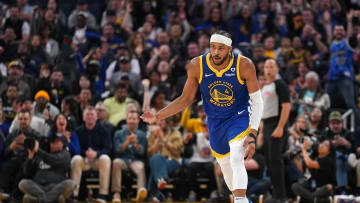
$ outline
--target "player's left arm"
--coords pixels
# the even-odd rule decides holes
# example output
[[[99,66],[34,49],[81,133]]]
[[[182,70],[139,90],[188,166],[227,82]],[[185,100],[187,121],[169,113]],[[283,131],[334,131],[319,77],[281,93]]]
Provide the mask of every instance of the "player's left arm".
[[[259,127],[263,111],[263,101],[260,89],[258,83],[256,75],[256,70],[254,65],[251,60],[245,57],[242,57],[241,60],[240,66],[239,68],[241,77],[245,82],[247,86],[249,94],[251,101],[251,106],[250,121],[250,125],[251,127],[250,132],[256,135]]]

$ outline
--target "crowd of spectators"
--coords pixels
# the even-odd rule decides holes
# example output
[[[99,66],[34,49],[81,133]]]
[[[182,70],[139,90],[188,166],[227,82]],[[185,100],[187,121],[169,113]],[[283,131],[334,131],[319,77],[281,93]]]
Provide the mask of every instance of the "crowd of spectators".
[[[180,94],[187,78],[186,72],[187,64],[193,58],[209,51],[209,41],[211,34],[220,29],[231,33],[233,51],[250,58],[256,67],[260,88],[266,85],[265,61],[273,58],[278,69],[277,77],[285,82],[290,94],[291,111],[286,129],[286,148],[277,159],[285,164],[286,195],[290,198],[299,197],[306,202],[325,199],[334,194],[360,194],[360,115],[359,111],[360,47],[360,2],[355,0],[102,0],[1,0],[0,8],[0,201],[7,199],[25,202],[79,200],[83,171],[92,170],[99,171],[100,188],[96,197],[98,202],[112,201],[121,203],[124,187],[131,187],[130,183],[122,181],[123,171],[130,171],[137,180],[137,201],[164,201],[165,197],[162,192],[172,174],[177,173],[190,178],[187,187],[174,187],[184,194],[182,198],[191,201],[199,200],[203,195],[198,189],[197,174],[205,175],[208,179],[207,186],[211,193],[206,195],[209,201],[229,198],[219,166],[214,163],[209,146],[206,116],[202,108],[200,94],[197,94],[194,104],[171,118],[149,125],[142,122],[139,117],[144,110],[159,111]],[[260,126],[255,157],[245,163],[249,176],[248,197],[271,196],[274,190],[263,148],[262,131]],[[348,110],[352,110],[353,122],[344,122],[352,119],[343,116]]]

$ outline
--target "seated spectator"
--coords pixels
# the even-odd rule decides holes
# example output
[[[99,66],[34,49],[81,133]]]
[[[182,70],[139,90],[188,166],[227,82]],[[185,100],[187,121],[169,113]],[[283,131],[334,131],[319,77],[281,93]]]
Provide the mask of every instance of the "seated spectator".
[[[360,194],[360,157],[360,147],[357,147],[355,153],[350,153],[349,157],[348,158],[348,162],[352,168],[354,168],[356,172],[356,182],[355,195],[359,196],[358,195]]]
[[[189,187],[190,185],[189,191],[190,189],[188,200],[192,201],[196,201],[197,199],[196,195],[197,187],[198,182],[196,181],[198,173],[206,174],[206,177],[210,180],[207,186],[209,190],[215,192],[216,186],[214,175],[214,159],[211,155],[209,136],[207,125],[207,118],[202,120],[202,126],[205,130],[194,135],[192,142],[193,154],[190,159],[190,164],[188,165],[189,171],[189,177],[191,181]],[[184,142],[185,144],[185,139]]]
[[[115,92],[113,97],[105,99],[104,103],[107,107],[109,110],[109,122],[115,126],[119,123],[118,122],[125,118],[126,118],[126,104],[133,100],[132,99],[127,97],[128,93],[126,86],[123,84],[119,83],[116,87]]]
[[[323,114],[324,116],[322,109],[317,107],[314,107],[314,108],[310,114],[309,119],[309,133],[315,135],[319,137],[321,134],[322,136],[325,127],[324,125],[324,121]]]
[[[109,156],[111,152],[111,138],[107,131],[101,124],[97,122],[97,117],[96,113],[95,108],[89,106],[84,110],[83,115],[84,124],[79,127],[75,131],[79,137],[81,149],[80,155],[77,155],[72,158],[71,165],[71,170],[72,178],[78,186],[80,185],[81,175],[82,177],[82,172],[91,169],[99,171],[100,187],[98,195],[96,201],[98,202],[105,203],[108,195],[110,179],[111,161]],[[77,201],[79,193],[79,186],[74,191],[74,200]]]
[[[51,119],[49,120],[54,120],[55,117],[58,113],[59,115],[59,109],[54,105],[50,103],[50,98],[49,94],[45,91],[43,90],[39,90],[35,95],[34,99],[35,101],[33,105],[34,107],[34,115],[44,119],[46,120]]]
[[[306,74],[305,79],[305,85],[306,87],[302,89],[299,93],[299,97],[298,95],[300,105],[299,106],[298,111],[298,115],[300,115],[304,113],[307,114],[311,113],[313,108],[316,107],[326,110],[330,108],[330,100],[329,96],[321,87],[319,83],[319,79],[318,74],[313,71],[311,71]]]
[[[29,141],[29,146],[34,148],[27,148],[28,156],[24,166],[24,172],[26,179],[22,179],[19,184],[19,189],[25,194],[22,202],[55,202],[53,201],[61,202],[65,202],[65,199],[70,196],[76,185],[67,175],[70,168],[70,163],[71,159],[70,154],[66,149],[67,142],[67,138],[61,134],[54,134],[49,137],[49,151],[47,151],[40,149],[38,141],[34,140],[33,147]]]
[[[79,21],[77,21],[77,18],[81,12],[85,17],[86,15],[87,21],[85,24],[85,26],[87,26],[95,30],[97,29],[97,25],[95,16],[91,13],[89,12],[88,8],[88,4],[86,0],[77,0],[76,10],[73,10],[68,19],[68,28],[71,29],[77,26],[79,26]]]
[[[46,136],[49,131],[49,126],[43,118],[33,115],[33,103],[31,99],[29,98],[22,98],[19,102],[20,107],[20,111],[25,110],[29,112],[30,112],[31,119],[30,124],[31,128],[34,129],[39,132],[41,136]],[[16,115],[16,116],[12,123],[11,124],[9,131],[10,134],[19,128],[18,115]]]
[[[275,40],[273,36],[269,36],[264,39],[264,43],[265,53],[264,52],[265,57],[272,58],[270,59],[275,59]]]
[[[146,182],[144,161],[145,161],[147,145],[146,133],[138,129],[139,117],[139,113],[136,111],[132,111],[127,113],[126,124],[127,122],[127,129],[123,130],[119,130],[115,132],[113,140],[113,154],[114,158],[112,168],[112,191],[114,194],[112,202],[121,202],[121,198],[120,196],[122,183],[121,179],[122,175],[122,170],[129,170],[133,171],[136,175],[137,179],[137,186],[138,190],[136,200],[138,202],[144,201],[147,196],[147,191],[145,187]]]
[[[80,146],[79,139],[75,131],[71,131],[69,128],[68,123],[68,121],[66,117],[63,113],[59,113],[54,119],[54,123],[52,128],[50,132],[48,133],[48,137],[49,137],[55,134],[61,134],[66,137],[67,142],[67,146],[66,146],[72,157],[76,155],[80,155]]]
[[[310,53],[305,49],[304,49],[301,41],[301,37],[295,36],[292,40],[292,45],[293,49],[289,52],[289,54],[286,59],[286,75],[288,76],[287,80],[292,81],[295,77],[297,73],[297,65],[302,62],[306,63],[310,70],[312,70],[313,66],[313,64]]]
[[[66,25],[67,23],[66,18],[67,20],[67,16],[60,10],[58,5],[56,1],[57,0],[49,0],[47,4],[47,9],[52,10],[56,16],[56,22],[59,21],[62,25]]]
[[[6,94],[2,95],[2,108],[4,115],[5,120],[9,123],[13,123],[12,122],[16,116],[16,110],[19,98],[19,89],[16,83],[10,83],[6,91]]]
[[[203,105],[202,101],[199,101],[197,104],[197,117],[195,118],[190,118],[191,114],[191,110],[190,107],[185,108],[185,109],[182,114],[181,120],[181,124],[186,131],[187,129],[187,132],[195,133],[199,133],[204,132],[205,129],[203,127],[202,122],[206,115],[203,109]]]
[[[105,128],[109,133],[112,136],[114,132],[115,127],[110,123],[108,119],[109,115],[109,111],[106,105],[102,102],[98,102],[95,107],[95,109],[97,113],[98,120]]]
[[[44,48],[45,52],[49,58],[47,59],[53,62],[55,61],[55,59],[59,53],[59,45],[57,41],[51,37],[52,28],[50,24],[43,24],[40,28],[40,34],[42,41],[44,45],[43,50]]]
[[[17,119],[19,124],[19,128],[10,133],[4,144],[4,153],[2,157],[2,165],[0,169],[0,199],[6,197],[8,198],[10,194],[15,196],[10,197],[19,199],[19,193],[16,192],[18,183],[22,178],[22,165],[28,156],[28,152],[24,146],[24,142],[26,138],[40,139],[40,134],[36,131],[30,126],[31,118],[31,111],[23,110],[18,113]]]
[[[25,41],[29,38],[30,34],[30,26],[26,20],[21,19],[20,12],[21,12],[19,8],[17,7],[12,7],[11,6],[9,14],[10,13],[9,17],[5,19],[5,24],[4,22],[3,28],[5,29],[9,27],[13,28],[16,34],[17,35],[16,40],[21,40],[21,39]]]
[[[0,40],[0,46],[1,46],[3,50],[2,57],[7,61],[16,59],[18,47],[18,44],[16,40],[17,34],[16,36],[15,30],[13,27],[9,27],[5,29],[1,39]],[[7,70],[2,68],[1,72],[3,76],[7,76],[6,75]]]
[[[62,112],[66,117],[69,123],[68,124],[69,129],[74,130],[80,123],[80,115],[78,102],[76,100],[73,96],[66,96],[63,100],[61,106],[61,110]]]
[[[50,98],[51,98],[50,102],[59,108],[61,108],[61,103],[63,98],[66,96],[71,94],[71,90],[68,87],[66,83],[70,81],[65,81],[64,78],[63,72],[59,69],[55,69],[51,74],[49,84],[47,84],[41,88],[44,89],[50,94]]]
[[[39,35],[33,35],[31,38],[29,48],[29,54],[28,52],[25,62],[24,60],[25,66],[24,72],[35,77],[39,75],[39,72],[40,64],[48,62],[50,62],[50,59],[45,50],[43,46],[43,38]]]
[[[305,77],[308,72],[308,69],[305,63],[299,63],[298,66],[298,70],[299,76],[290,83],[289,88],[291,95],[292,98],[295,98],[301,89],[305,88]]]
[[[134,100],[129,102],[128,102],[126,106],[126,114],[133,111],[140,112],[141,112],[140,108],[141,108],[138,102]],[[118,124],[115,129],[115,131],[118,130],[125,130],[127,129],[126,118],[122,120],[121,120]],[[144,131],[142,132],[147,132],[147,124],[140,119],[138,126],[138,129]]]
[[[7,72],[8,77],[2,81],[2,83],[0,85],[0,95],[2,95],[7,89],[9,84],[12,83],[17,84],[19,88],[19,96],[22,97],[22,96],[29,97],[31,96],[31,90],[29,84],[27,83],[22,79],[24,66],[19,60],[14,60],[16,61],[11,61],[8,65],[8,74]]]
[[[3,134],[5,137],[3,138],[6,138],[9,132],[10,125],[5,119],[4,113],[3,112],[3,108],[0,108],[0,130]],[[4,139],[3,141],[5,141]],[[1,154],[0,156],[1,158]]]
[[[92,93],[90,89],[88,88],[83,88],[85,89],[81,89],[81,91],[79,95],[79,100],[78,100],[80,108],[81,111],[85,111],[83,110],[85,109],[89,106],[91,106]]]
[[[157,112],[159,111],[163,108],[169,103],[166,99],[166,95],[164,91],[161,89],[160,89],[156,91],[152,97],[150,103],[150,107],[151,111]]]
[[[151,134],[148,139],[148,144],[147,153],[149,158],[150,170],[150,175],[148,181],[148,190],[152,193],[154,201],[164,201],[164,195],[159,191],[165,189],[166,184],[166,180],[170,174],[180,167],[181,161],[181,154],[183,147],[182,136],[180,132],[172,129],[168,120],[161,120],[156,123],[157,125],[152,130]]]
[[[329,139],[335,147],[336,153],[336,174],[337,186],[339,187],[339,191],[342,193],[346,192],[345,190],[348,183],[348,173],[351,168],[348,163],[347,158],[349,156],[350,152],[354,151],[354,147],[355,139],[354,134],[345,129],[343,125],[343,121],[341,113],[336,111],[330,113],[329,118],[329,128],[326,130],[322,139]]]
[[[335,185],[334,176],[336,168],[335,163],[335,151],[334,147],[331,143],[331,141],[326,139],[319,144],[317,148],[317,154],[316,158],[311,158],[307,151],[310,145],[310,142],[305,141],[302,148],[302,153],[306,167],[310,169],[311,178],[307,180],[302,180],[301,182],[295,183],[291,187],[293,192],[297,195],[301,197],[301,201],[309,202],[320,201],[324,199],[328,200],[329,196],[331,196]]]

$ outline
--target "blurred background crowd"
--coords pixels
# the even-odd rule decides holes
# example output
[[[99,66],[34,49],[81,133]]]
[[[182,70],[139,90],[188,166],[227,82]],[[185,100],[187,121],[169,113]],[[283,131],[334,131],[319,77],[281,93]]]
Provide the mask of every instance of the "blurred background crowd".
[[[286,149],[280,158],[285,164],[286,193],[289,198],[310,201],[325,199],[335,194],[360,194],[360,137],[359,92],[360,72],[360,1],[356,0],[102,0],[0,0],[0,23],[0,199],[20,200],[59,201],[69,198],[74,201],[83,199],[83,171],[98,171],[100,189],[96,197],[99,202],[109,201],[118,202],[130,197],[127,191],[133,184],[137,185],[135,195],[137,201],[163,201],[167,198],[194,201],[204,198],[216,201],[228,199],[230,193],[224,185],[218,165],[214,163],[209,146],[206,118],[199,93],[194,104],[169,119],[150,125],[143,123],[138,117],[146,110],[159,111],[180,94],[187,78],[186,71],[187,65],[191,59],[209,51],[209,41],[211,34],[220,29],[232,33],[233,51],[250,58],[254,63],[261,88],[266,85],[267,74],[263,67],[267,59],[275,59],[279,71],[276,76],[285,81],[289,91],[291,109],[286,136]],[[270,197],[272,193],[272,182],[267,171],[268,160],[264,158],[262,147],[262,130],[260,127],[256,155],[245,164],[249,174],[248,196],[257,201],[263,195]],[[167,191],[170,183],[175,186],[170,196]],[[128,173],[136,180],[124,179],[124,173]],[[199,188],[205,180],[207,190]],[[31,189],[34,184],[39,186],[35,192]]]

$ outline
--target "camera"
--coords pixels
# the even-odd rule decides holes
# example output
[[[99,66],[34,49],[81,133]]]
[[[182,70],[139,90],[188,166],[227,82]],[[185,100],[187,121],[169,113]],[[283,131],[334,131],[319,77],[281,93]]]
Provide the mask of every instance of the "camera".
[[[24,141],[24,145],[25,149],[30,150],[34,149],[35,145],[35,141],[36,139],[32,137],[26,137],[26,139]]]

